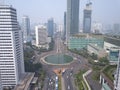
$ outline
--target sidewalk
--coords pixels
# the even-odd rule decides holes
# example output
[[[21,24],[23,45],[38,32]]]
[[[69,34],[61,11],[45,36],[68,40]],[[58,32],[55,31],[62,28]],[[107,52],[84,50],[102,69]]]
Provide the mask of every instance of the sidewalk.
[[[92,71],[92,69],[89,70],[83,74],[83,77],[84,81],[86,84],[88,88],[88,90],[91,90],[91,88],[88,83],[85,77],[89,75]]]

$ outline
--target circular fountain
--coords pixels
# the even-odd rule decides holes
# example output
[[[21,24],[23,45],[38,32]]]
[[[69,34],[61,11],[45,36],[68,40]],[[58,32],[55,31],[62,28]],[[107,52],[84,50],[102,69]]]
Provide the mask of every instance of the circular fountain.
[[[59,54],[50,55],[45,57],[44,60],[46,63],[56,65],[62,65],[71,63],[73,60],[73,59],[71,56],[64,54],[57,53]]]

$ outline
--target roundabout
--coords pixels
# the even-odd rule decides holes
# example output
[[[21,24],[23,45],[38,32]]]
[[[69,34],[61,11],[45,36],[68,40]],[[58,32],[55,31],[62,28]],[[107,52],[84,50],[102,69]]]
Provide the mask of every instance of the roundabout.
[[[71,56],[64,54],[62,54],[58,53],[60,54],[49,55],[43,58],[43,60],[46,64],[57,65],[66,65],[71,63],[72,61],[73,63],[73,58]]]

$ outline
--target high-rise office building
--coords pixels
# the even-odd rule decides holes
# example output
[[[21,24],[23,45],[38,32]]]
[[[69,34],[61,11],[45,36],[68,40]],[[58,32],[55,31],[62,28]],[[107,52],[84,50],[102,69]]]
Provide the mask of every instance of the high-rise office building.
[[[21,76],[24,72],[24,65],[23,52],[22,37],[22,33],[18,25],[16,12],[16,8],[15,10],[12,6],[6,5],[0,5],[0,78],[2,86],[3,87],[7,87],[11,86],[10,87],[14,86],[19,83]]]
[[[48,20],[47,26],[48,36],[53,37],[54,31],[54,22],[53,18],[52,18]]]
[[[66,12],[64,12],[64,28],[63,35],[63,39],[66,39]]]
[[[92,12],[91,7],[92,3],[90,2],[86,4],[86,8],[84,10],[83,25],[83,33],[91,33],[91,14]]]
[[[24,43],[29,42],[30,32],[30,20],[28,16],[23,16],[22,19],[22,24],[23,36]]]
[[[69,36],[72,35],[77,34],[79,31],[79,0],[67,0],[67,22],[66,20],[67,25],[66,23],[67,27],[66,26],[67,29],[67,39],[69,39]]]

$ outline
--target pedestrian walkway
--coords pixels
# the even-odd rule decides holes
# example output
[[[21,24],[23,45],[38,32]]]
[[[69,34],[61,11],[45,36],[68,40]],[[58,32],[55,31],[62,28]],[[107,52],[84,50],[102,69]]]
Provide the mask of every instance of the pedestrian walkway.
[[[83,78],[88,88],[88,90],[91,90],[91,88],[88,83],[85,77],[91,73],[92,71],[92,69],[89,70],[83,74]]]

